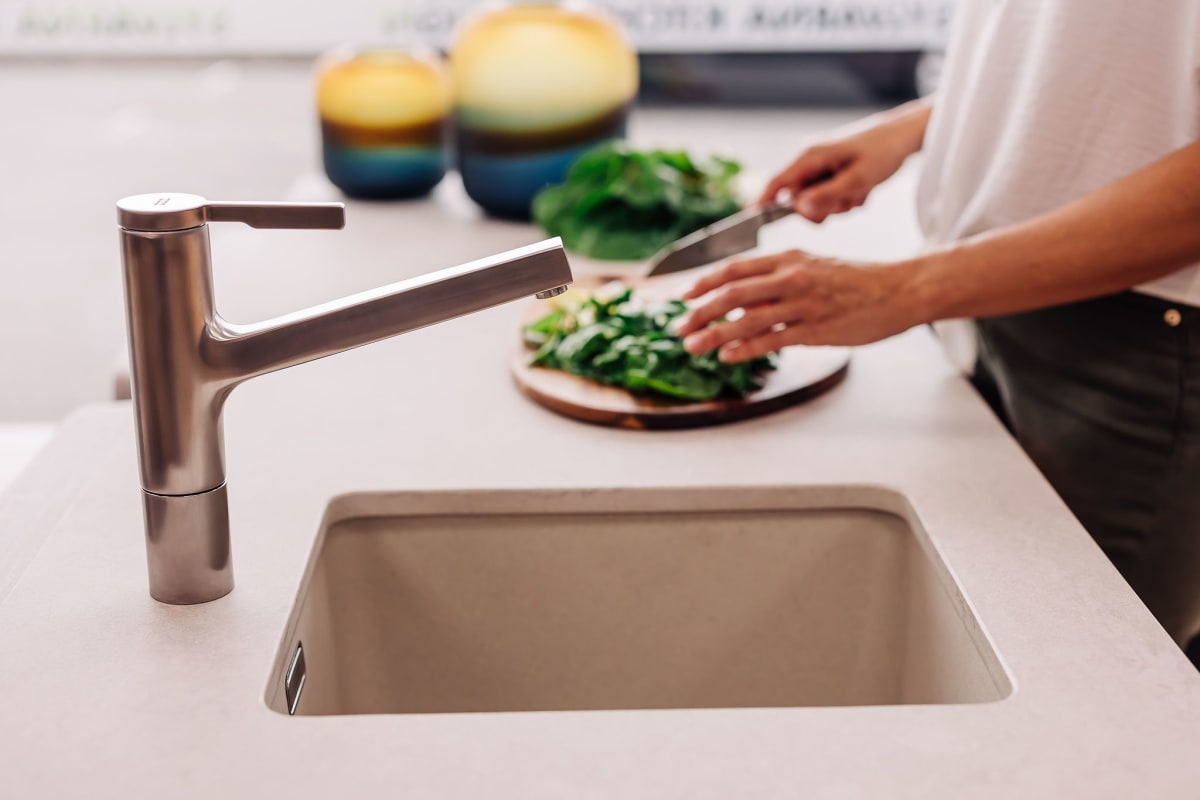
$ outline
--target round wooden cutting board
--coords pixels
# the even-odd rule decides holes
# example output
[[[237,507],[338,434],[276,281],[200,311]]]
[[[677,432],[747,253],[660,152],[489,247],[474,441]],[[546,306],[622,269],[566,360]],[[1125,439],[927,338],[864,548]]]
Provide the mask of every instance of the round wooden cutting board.
[[[521,347],[511,360],[511,371],[517,386],[523,394],[544,407],[571,418],[591,423],[637,430],[677,429],[709,426],[752,418],[793,406],[819,396],[839,384],[847,374],[850,357],[849,348],[813,347],[791,347],[781,352],[778,369],[767,374],[765,387],[740,399],[689,403],[651,396],[635,395],[624,389],[604,385],[558,370],[529,366],[530,350]],[[538,303],[528,320],[536,319],[550,310],[550,303]],[[635,283],[639,291],[652,289],[644,283],[626,280],[626,284]],[[590,289],[599,283],[588,281]]]
[[[788,348],[781,353],[779,368],[768,375],[764,388],[741,399],[688,403],[635,395],[623,389],[603,385],[562,371],[528,366],[529,352],[518,353],[513,358],[511,368],[516,383],[523,394],[546,408],[569,417],[591,423],[640,430],[703,427],[756,417],[796,405],[824,393],[842,381],[848,371],[849,351],[842,348]]]

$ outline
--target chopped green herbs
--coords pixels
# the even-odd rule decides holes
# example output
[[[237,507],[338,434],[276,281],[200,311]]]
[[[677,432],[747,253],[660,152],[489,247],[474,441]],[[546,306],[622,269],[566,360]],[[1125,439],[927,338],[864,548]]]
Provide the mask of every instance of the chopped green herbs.
[[[736,162],[716,157],[696,162],[684,151],[636,151],[619,142],[609,142],[588,151],[575,161],[564,183],[544,189],[535,197],[532,207],[534,220],[551,235],[562,237],[566,249],[597,259],[632,260],[646,259],[666,245],[702,227],[736,212],[741,208],[734,191],[734,177],[741,169]]]
[[[609,300],[594,295],[574,304],[565,304],[523,329],[526,345],[534,350],[531,365],[561,370],[605,384],[621,387],[638,394],[654,394],[685,401],[708,401],[722,397],[739,398],[762,387],[767,373],[776,368],[777,357],[773,355],[732,365],[719,361],[715,351],[694,357],[685,350],[681,339],[671,331],[671,323],[686,311],[686,305],[677,299],[640,308],[634,303],[632,290],[627,289]]]

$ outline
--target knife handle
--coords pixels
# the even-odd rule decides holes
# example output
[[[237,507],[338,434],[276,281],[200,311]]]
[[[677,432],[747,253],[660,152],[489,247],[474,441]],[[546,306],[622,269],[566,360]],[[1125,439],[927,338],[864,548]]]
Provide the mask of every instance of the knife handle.
[[[790,202],[773,202],[762,207],[761,213],[764,224],[770,223],[790,215],[794,213],[795,209]]]
[[[795,212],[795,192],[787,201],[783,202],[776,201],[762,206],[760,210],[763,225],[790,215]],[[821,173],[806,181],[799,191],[803,191],[827,181],[835,176],[835,171],[830,170]]]

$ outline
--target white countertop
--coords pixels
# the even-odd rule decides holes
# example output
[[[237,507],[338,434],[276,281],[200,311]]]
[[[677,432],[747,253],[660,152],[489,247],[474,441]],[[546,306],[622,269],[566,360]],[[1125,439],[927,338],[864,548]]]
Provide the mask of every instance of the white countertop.
[[[657,797],[1194,797],[1200,776],[1200,679],[965,383],[951,372],[924,329],[857,352],[847,383],[813,403],[758,420],[707,430],[653,434],[602,429],[559,418],[527,402],[511,387],[505,366],[522,308],[516,303],[251,382],[234,392],[225,421],[237,589],[227,598],[195,608],[158,605],[147,594],[130,409],[124,404],[89,407],[67,419],[58,438],[0,502],[0,522],[26,542],[0,580],[0,708],[4,709],[0,795],[144,797]],[[889,486],[909,497],[1013,678],[1017,691],[1003,701],[975,705],[288,718],[265,708],[263,690],[324,507],[331,496],[350,491],[655,486],[849,485]],[[315,237],[275,271],[316,277],[318,263],[332,286],[307,286],[299,295],[358,281],[335,273],[354,264],[317,261]],[[348,227],[344,251],[358,255],[400,247],[360,241]],[[353,206],[351,220],[401,213],[389,206]],[[564,469],[563,451],[579,456]]]
[[[512,304],[249,382],[232,394],[225,421],[236,591],[197,608],[160,606],[148,597],[131,412],[127,404],[89,406],[69,417],[49,446],[0,501],[0,753],[0,796],[7,797],[368,797],[479,798],[982,797],[1195,798],[1200,782],[1200,678],[967,385],[948,367],[927,330],[858,350],[846,383],[812,403],[761,419],[697,432],[639,433],[597,428],[559,418],[523,399],[510,384],[506,366],[524,307]],[[324,507],[335,494],[366,490],[579,489],[644,486],[836,486],[847,484],[888,486],[909,498],[1017,687],[1004,701],[970,705],[366,716],[288,718],[265,708],[265,685]],[[345,232],[272,232],[213,227],[218,307],[234,321],[249,321],[536,239],[531,228],[481,219],[451,180],[426,204],[350,204]],[[736,148],[782,148],[787,119],[768,115],[744,130],[729,115],[659,112],[706,150],[728,132]],[[790,219],[768,229],[766,246],[807,245],[832,234]],[[317,178],[294,181],[287,199],[324,199],[330,189]],[[866,230],[846,244],[888,253]]]
[[[51,439],[55,430],[55,425],[44,423],[0,423],[0,493],[6,488]]]

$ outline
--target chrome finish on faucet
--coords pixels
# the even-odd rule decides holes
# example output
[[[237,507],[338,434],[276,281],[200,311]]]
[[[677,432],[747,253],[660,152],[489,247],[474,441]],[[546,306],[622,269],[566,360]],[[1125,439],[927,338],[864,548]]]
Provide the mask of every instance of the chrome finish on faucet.
[[[171,193],[139,195],[125,198],[118,202],[118,222],[121,227],[141,231],[170,231],[194,228],[209,222],[241,222],[253,228],[300,229],[340,229],[344,227],[344,203],[325,203],[319,204],[209,201],[198,195]]]
[[[248,379],[527,296],[562,292],[573,278],[559,239],[553,239],[344,298],[261,323],[240,326],[221,319],[214,307],[207,222],[239,221],[258,228],[342,228],[345,214],[343,204],[216,203],[189,194],[154,194],[125,198],[118,203],[134,404],[145,515],[151,595],[160,601],[181,604],[206,602],[227,594],[233,587],[228,521],[221,411],[233,387]]]

